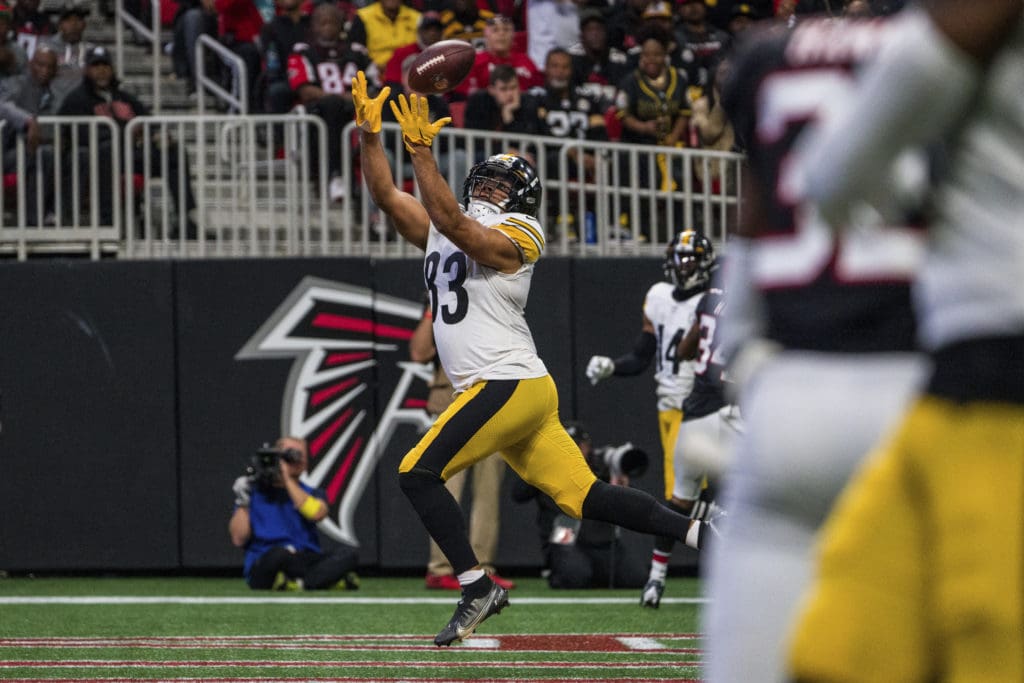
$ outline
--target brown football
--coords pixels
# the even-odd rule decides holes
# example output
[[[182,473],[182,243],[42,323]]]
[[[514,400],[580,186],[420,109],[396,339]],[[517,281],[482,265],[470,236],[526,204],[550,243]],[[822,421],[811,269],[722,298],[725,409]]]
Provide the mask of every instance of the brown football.
[[[416,58],[410,68],[408,75],[409,88],[422,95],[439,94],[447,92],[455,88],[467,77],[474,63],[476,52],[470,43],[459,40],[443,40],[426,47]]]

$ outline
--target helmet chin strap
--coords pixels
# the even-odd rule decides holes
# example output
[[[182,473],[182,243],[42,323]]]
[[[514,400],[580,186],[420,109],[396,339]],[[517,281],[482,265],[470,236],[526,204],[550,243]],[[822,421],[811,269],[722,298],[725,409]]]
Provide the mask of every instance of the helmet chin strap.
[[[501,213],[502,209],[497,205],[480,199],[471,199],[465,213],[470,217],[476,219],[495,214]]]

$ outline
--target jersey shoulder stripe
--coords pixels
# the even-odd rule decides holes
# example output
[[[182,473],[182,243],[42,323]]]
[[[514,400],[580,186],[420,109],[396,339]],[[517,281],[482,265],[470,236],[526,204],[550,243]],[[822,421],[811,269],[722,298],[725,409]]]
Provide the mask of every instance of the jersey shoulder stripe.
[[[533,225],[517,218],[507,217],[506,219],[494,227],[506,235],[522,249],[526,262],[534,262],[539,259],[544,249],[545,243],[542,232],[537,225]]]

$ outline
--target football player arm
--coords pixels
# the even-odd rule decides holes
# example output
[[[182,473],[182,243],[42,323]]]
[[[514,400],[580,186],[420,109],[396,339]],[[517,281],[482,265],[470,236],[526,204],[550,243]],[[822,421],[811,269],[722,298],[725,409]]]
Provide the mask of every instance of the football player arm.
[[[232,544],[237,547],[243,547],[247,544],[251,537],[251,527],[249,511],[248,507],[236,507],[229,521],[228,531]]]
[[[392,219],[396,229],[407,241],[421,249],[426,248],[430,219],[422,204],[413,196],[395,187],[391,170],[378,134],[362,131],[361,136],[361,165],[363,177],[374,203]]]
[[[614,375],[621,376],[629,376],[636,375],[642,372],[648,367],[656,352],[657,346],[657,341],[653,324],[644,314],[641,332],[635,340],[633,348],[627,353],[615,359]]]
[[[932,2],[928,13],[920,9],[909,9],[894,27],[894,39],[890,40],[864,74],[855,103],[834,116],[821,128],[819,136],[807,139],[805,180],[808,197],[821,205],[822,213],[835,224],[844,221],[847,203],[858,198],[883,207],[889,200],[890,173],[886,173],[901,150],[935,141],[954,128],[974,103],[985,60],[990,59],[1019,20],[1021,0],[995,0],[983,3],[966,3],[944,0]]]
[[[286,464],[281,460],[282,478],[285,488],[294,507],[302,517],[312,522],[318,522],[327,516],[328,510],[326,502],[319,498],[306,492],[299,484],[297,479],[287,475]]]
[[[515,273],[524,263],[524,255],[518,246],[502,232],[487,227],[463,213],[445,178],[440,173],[429,147],[414,143],[411,154],[414,172],[419,185],[423,204],[437,230],[446,236],[474,261],[504,273]]]
[[[414,331],[409,343],[410,359],[415,362],[424,363],[431,361],[436,355],[436,348],[432,328],[432,317],[429,308],[424,313],[422,317]]]

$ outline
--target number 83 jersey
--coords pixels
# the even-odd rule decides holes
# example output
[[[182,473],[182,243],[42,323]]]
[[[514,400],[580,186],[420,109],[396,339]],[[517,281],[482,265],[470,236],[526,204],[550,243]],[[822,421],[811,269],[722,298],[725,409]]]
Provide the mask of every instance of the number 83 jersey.
[[[517,245],[524,257],[522,266],[514,273],[506,274],[474,261],[431,224],[424,261],[424,277],[430,300],[435,341],[440,360],[456,391],[460,393],[481,380],[537,378],[547,374],[547,369],[537,354],[533,338],[525,319],[525,311],[535,263],[543,253],[545,242],[543,229],[535,218],[519,213],[499,213],[476,217],[486,227],[499,230]]]

